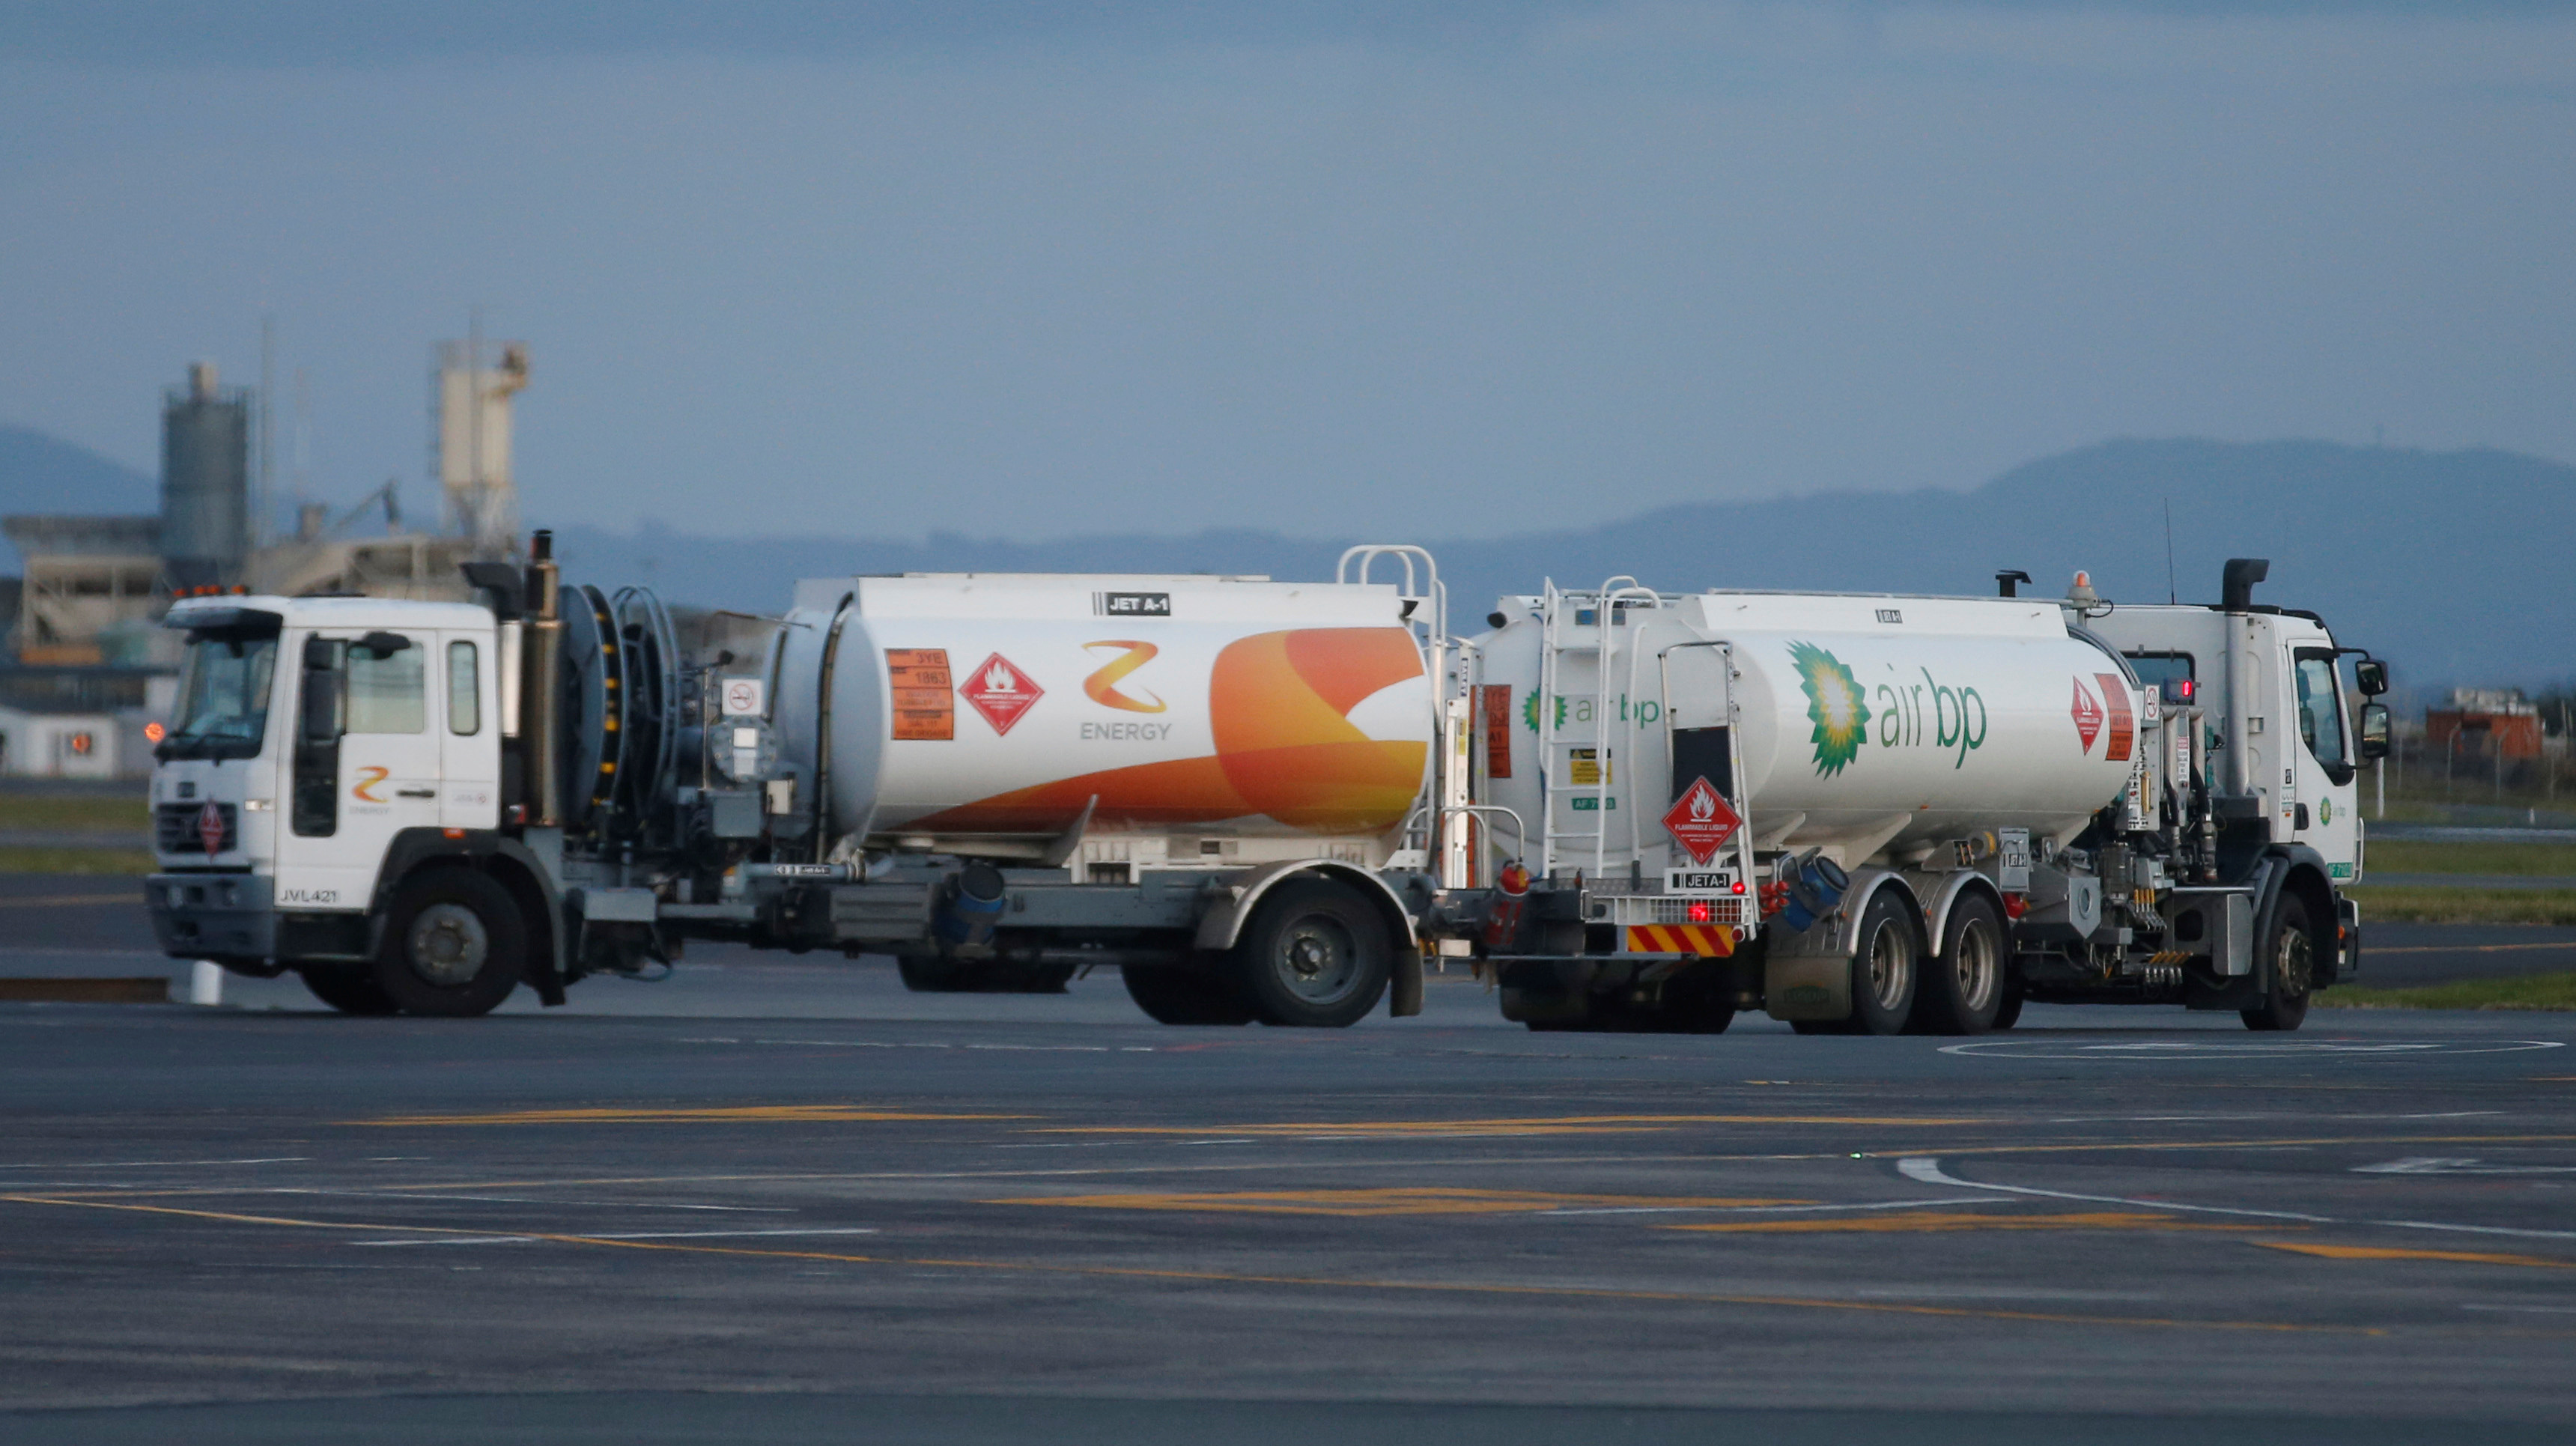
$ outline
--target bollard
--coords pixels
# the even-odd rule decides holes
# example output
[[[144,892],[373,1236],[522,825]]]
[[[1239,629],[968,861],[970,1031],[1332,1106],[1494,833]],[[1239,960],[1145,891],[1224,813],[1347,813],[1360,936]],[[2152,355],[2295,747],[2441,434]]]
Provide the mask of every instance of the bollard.
[[[222,990],[225,971],[219,964],[209,960],[199,960],[194,963],[191,976],[190,1003],[201,1006],[220,1006],[222,1002]]]

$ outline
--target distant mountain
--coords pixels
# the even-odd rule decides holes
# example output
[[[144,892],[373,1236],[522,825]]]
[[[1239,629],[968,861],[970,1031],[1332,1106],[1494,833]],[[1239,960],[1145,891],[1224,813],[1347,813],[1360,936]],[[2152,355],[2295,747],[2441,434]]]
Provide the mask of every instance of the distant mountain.
[[[56,513],[82,515],[141,513],[158,510],[158,480],[92,451],[33,430],[0,425],[0,515]],[[0,570],[15,573],[19,566],[15,548],[0,539]]]
[[[2322,443],[2118,440],[2032,462],[1968,493],[1832,494],[1762,502],[1681,504],[1591,529],[1462,542],[1352,535],[1349,541],[1426,541],[1451,588],[1454,628],[1469,633],[1499,594],[1535,591],[1543,577],[1586,588],[1622,572],[1666,591],[1733,587],[1985,593],[1997,568],[2028,570],[2038,592],[2059,593],[2079,567],[2113,600],[2162,602],[2167,596],[2166,505],[2171,504],[2174,589],[2184,601],[2214,601],[2224,558],[2262,555],[2274,564],[2256,599],[2323,613],[2342,641],[2372,648],[2413,688],[2472,682],[2534,685],[2576,675],[2576,466],[2486,449],[2440,453]],[[1181,537],[1095,536],[1025,544],[937,533],[928,539],[701,539],[647,526],[631,536],[579,525],[558,530],[569,572],[581,578],[648,582],[673,599],[761,612],[782,607],[790,578],[920,570],[1224,572],[1328,578],[1343,544],[1228,530]]]
[[[158,480],[90,450],[29,429],[0,425],[0,515],[54,513],[91,515],[150,512],[158,508]]]
[[[2436,452],[2312,442],[2225,443],[2195,440],[2118,440],[2038,460],[1967,493],[1828,494],[1760,502],[1683,504],[1586,529],[1467,541],[1383,537],[1357,527],[1347,539],[1311,540],[1237,529],[1182,536],[1102,535],[1023,544],[940,532],[926,539],[709,539],[645,524],[628,534],[582,524],[557,529],[569,574],[604,583],[647,582],[675,601],[774,613],[794,578],[911,571],[1110,571],[1260,573],[1287,579],[1328,578],[1346,541],[1422,541],[1434,551],[1451,592],[1454,628],[1471,633],[1498,595],[1536,590],[1543,578],[1585,588],[1622,573],[1667,591],[1733,587],[1984,593],[1996,568],[2026,569],[2052,595],[2083,567],[2105,597],[2137,603],[2167,596],[2165,509],[2171,504],[2174,587],[2183,600],[2213,601],[2224,558],[2263,555],[2274,563],[2257,599],[2321,612],[2343,640],[2391,658],[2401,682],[2416,689],[2470,683],[2536,686],[2576,676],[2576,467],[2492,449]],[[0,427],[0,513],[141,513],[158,507],[155,479],[87,450],[23,428]]]

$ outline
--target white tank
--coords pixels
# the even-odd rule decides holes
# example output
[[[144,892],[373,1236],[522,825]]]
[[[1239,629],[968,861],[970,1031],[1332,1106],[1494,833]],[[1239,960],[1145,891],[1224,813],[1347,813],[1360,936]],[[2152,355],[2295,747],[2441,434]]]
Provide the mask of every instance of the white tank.
[[[1399,827],[1414,807],[1425,773],[1434,719],[1420,652],[1392,586],[1279,583],[1211,577],[952,574],[801,582],[773,662],[772,716],[784,754],[810,780],[825,727],[832,838],[930,836],[943,848],[1005,856],[1035,854],[1086,818],[1085,833],[1186,832],[1220,838],[1379,837]],[[828,726],[817,697],[829,655]]]
[[[2063,841],[2122,793],[2154,703],[2130,685],[2117,658],[2071,633],[2056,601],[1712,592],[1622,610],[1625,621],[1609,629],[1610,688],[1598,690],[1599,626],[1562,626],[1554,691],[1560,712],[1552,758],[1542,758],[1538,726],[1541,634],[1532,599],[1505,599],[1506,626],[1482,638],[1482,683],[1510,688],[1508,702],[1488,695],[1479,714],[1488,724],[1508,708],[1508,754],[1485,742],[1478,755],[1490,776],[1485,795],[1535,821],[1543,809],[1557,832],[1556,864],[1580,868],[1598,852],[1624,866],[1633,848],[1649,867],[1687,863],[1659,820],[1692,779],[1673,777],[1674,729],[1729,728],[1726,746],[1737,780],[1711,779],[1747,818],[1761,848],[1823,846],[1855,863],[1878,851],[2011,826]],[[1609,752],[1609,781],[1594,783],[1601,748]]]

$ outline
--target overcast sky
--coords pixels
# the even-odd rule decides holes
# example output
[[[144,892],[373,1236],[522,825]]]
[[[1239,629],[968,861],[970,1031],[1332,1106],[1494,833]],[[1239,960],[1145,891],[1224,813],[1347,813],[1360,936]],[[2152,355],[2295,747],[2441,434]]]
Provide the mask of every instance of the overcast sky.
[[[488,333],[528,340],[536,377],[520,404],[519,476],[528,515],[734,534],[1056,534],[1250,525],[1316,537],[1495,535],[1703,498],[1975,484],[2022,460],[2112,436],[2309,437],[2576,455],[2576,20],[2554,5],[1321,3],[1044,4],[528,7],[472,0],[401,18],[346,4],[13,3],[0,22],[0,416],[156,469],[156,393],[203,356],[250,380],[262,313],[274,313],[282,377],[305,373],[314,492],[346,499],[395,474],[425,508],[427,348],[481,307]],[[281,385],[281,460],[296,429]]]

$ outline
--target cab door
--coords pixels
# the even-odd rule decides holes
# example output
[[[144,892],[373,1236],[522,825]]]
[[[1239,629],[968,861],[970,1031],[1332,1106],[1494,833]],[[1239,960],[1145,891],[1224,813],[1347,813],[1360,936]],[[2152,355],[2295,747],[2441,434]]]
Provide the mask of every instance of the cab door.
[[[434,690],[442,695],[443,724],[440,729],[440,822],[447,827],[491,830],[499,824],[500,760],[497,718],[498,691],[492,637],[481,632],[446,630],[437,633]]]
[[[2360,844],[2355,759],[2350,722],[2340,684],[2337,655],[2331,647],[2294,645],[2288,649],[2290,720],[2295,729],[2295,739],[2283,740],[2284,801],[2290,813],[2291,837],[2317,850],[2335,881],[2349,881],[2356,877]]]
[[[287,828],[279,849],[279,903],[288,908],[365,909],[381,864],[395,834],[406,828],[440,826],[442,708],[430,681],[437,638],[435,632],[368,631],[311,633],[298,648],[297,698]]]

